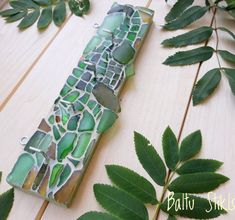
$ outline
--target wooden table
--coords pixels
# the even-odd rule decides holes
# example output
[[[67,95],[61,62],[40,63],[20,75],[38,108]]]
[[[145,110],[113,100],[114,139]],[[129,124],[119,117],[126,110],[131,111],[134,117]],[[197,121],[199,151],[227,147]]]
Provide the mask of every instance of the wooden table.
[[[105,171],[104,164],[120,164],[130,167],[150,179],[138,162],[134,151],[133,136],[133,130],[143,133],[151,141],[162,156],[161,137],[164,130],[169,124],[180,138],[200,128],[203,136],[203,147],[200,157],[205,158],[213,158],[224,162],[221,173],[232,179],[222,187],[215,191],[218,195],[222,195],[227,201],[229,194],[235,201],[235,99],[231,92],[227,81],[224,77],[215,95],[204,104],[194,107],[189,100],[192,87],[197,75],[198,65],[182,67],[169,67],[162,64],[165,58],[177,50],[164,48],[159,44],[165,39],[185,31],[170,32],[162,31],[161,26],[164,22],[164,17],[171,7],[162,0],[154,0],[150,7],[156,11],[154,23],[136,62],[136,75],[128,81],[122,94],[121,102],[122,110],[118,121],[102,138],[90,164],[71,208],[65,209],[52,204],[46,205],[43,200],[16,190],[14,205],[9,217],[10,220],[32,219],[55,220],[62,220],[75,219],[85,212],[91,210],[99,210],[100,208],[94,197],[92,188],[94,183],[110,183]],[[107,0],[92,1],[92,7],[89,15],[82,18],[69,15],[65,25],[60,28],[52,25],[44,32],[39,33],[35,25],[22,32],[18,31],[15,24],[5,24],[4,20],[0,18],[0,110],[0,133],[1,137],[0,158],[0,169],[3,173],[3,179],[0,189],[1,193],[10,187],[5,180],[16,159],[22,150],[19,141],[22,136],[30,136],[37,126],[42,117],[46,115],[66,78],[76,64],[86,44],[95,31],[92,26],[96,22],[100,23],[113,1]],[[235,53],[234,42],[225,34],[220,32],[221,41],[219,47]],[[218,66],[215,55],[211,60],[203,63],[199,73],[199,78],[208,70]],[[211,15],[207,15],[195,24],[190,26],[186,29],[190,30],[203,24],[210,24]],[[119,0],[120,3],[126,3],[144,6],[148,0]],[[219,219],[235,219],[235,211],[231,211],[228,215],[220,217]],[[230,20],[226,24],[230,29],[235,31],[234,22]],[[224,24],[226,19],[219,13],[218,22]],[[215,46],[215,35],[208,45]],[[149,207],[150,218],[154,212],[154,207]],[[158,197],[162,188],[157,187]],[[160,219],[165,219],[166,215],[162,215]],[[198,46],[191,46],[186,49],[194,48]]]

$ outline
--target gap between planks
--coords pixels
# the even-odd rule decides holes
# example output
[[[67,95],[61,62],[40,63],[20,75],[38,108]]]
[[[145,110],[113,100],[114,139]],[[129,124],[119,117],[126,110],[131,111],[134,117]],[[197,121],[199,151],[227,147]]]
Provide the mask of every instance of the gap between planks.
[[[58,28],[57,32],[55,34],[42,50],[33,62],[28,69],[19,80],[15,85],[12,90],[11,90],[7,96],[0,105],[0,112],[2,111],[13,96],[21,85],[22,85],[25,80],[30,73],[31,71],[38,62],[40,59],[45,53],[50,46],[51,45],[62,30],[70,19],[72,15],[72,13],[70,13],[66,20],[60,28]]]
[[[48,201],[44,201],[35,218],[35,220],[42,220],[40,219],[44,216],[43,215],[45,212],[48,206],[49,202]],[[152,0],[148,0],[145,7],[149,8],[152,2]],[[1,112],[1,108],[0,106],[0,110]]]

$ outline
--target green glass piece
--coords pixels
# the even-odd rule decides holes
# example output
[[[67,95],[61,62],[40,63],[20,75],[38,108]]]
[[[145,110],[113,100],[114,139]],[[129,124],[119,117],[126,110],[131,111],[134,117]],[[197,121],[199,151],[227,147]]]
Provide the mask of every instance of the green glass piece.
[[[134,41],[136,37],[136,33],[132,32],[129,32],[127,38],[132,41]]]
[[[140,17],[138,11],[136,11],[133,16],[134,17]]]
[[[127,64],[133,59],[135,55],[135,51],[133,47],[132,47],[128,41],[124,41],[121,45],[114,50],[113,55],[114,59],[118,62],[122,64]]]
[[[24,183],[24,182],[30,171],[33,167],[35,163],[34,159],[33,158],[30,154],[26,153],[23,153],[18,159],[14,167],[11,172],[8,176],[7,178],[7,182],[13,185],[18,187],[22,187]]]
[[[117,118],[117,114],[107,109],[105,109],[103,113],[99,123],[98,126],[97,131],[98,133],[102,133],[104,132],[111,127],[116,120]]]
[[[100,61],[99,64],[99,66],[105,68],[106,70],[107,64],[107,63],[103,61]]]
[[[87,105],[88,105],[88,107],[92,110],[95,106],[97,103],[96,101],[92,100],[90,100]]]
[[[40,153],[36,153],[36,156],[37,166],[40,167],[45,159],[43,155]]]
[[[140,25],[141,23],[140,19],[138,18],[134,18],[130,21],[134,24],[136,24]]]
[[[59,140],[60,138],[61,137],[59,132],[56,126],[54,124],[53,129],[53,133],[55,140]]]
[[[93,86],[89,83],[88,85],[87,83],[86,90],[89,94],[90,93],[91,93]]]
[[[62,164],[55,164],[52,170],[49,182],[49,186],[50,188],[56,185],[57,182],[59,177],[63,170],[64,165]]]
[[[68,94],[68,95],[63,98],[64,101],[73,102],[77,99],[80,93],[77,91],[72,91],[72,92]]]
[[[134,25],[131,27],[131,31],[136,32],[139,30],[140,26],[138,25]]]
[[[68,158],[68,160],[75,166],[73,167],[77,167],[80,162],[79,160],[75,160],[71,158]]]
[[[84,133],[80,135],[79,138],[77,145],[75,148],[75,149],[72,154],[72,155],[74,158],[78,158],[82,157],[86,150],[91,138],[91,133]]]
[[[89,96],[91,96],[87,93],[85,93],[79,100],[84,104],[86,104],[89,99]]]
[[[100,110],[100,105],[99,104],[94,108],[93,113],[95,117],[98,113],[99,113],[101,109]]]
[[[133,63],[132,63],[128,65],[127,65],[125,70],[125,74],[127,78],[128,78],[134,75],[135,73],[135,71]]]
[[[54,115],[51,115],[48,120],[51,125],[53,125],[55,120],[54,119]]]
[[[30,152],[30,153],[34,153],[34,151],[30,150],[30,147],[39,148],[39,145],[41,141],[42,141],[46,134],[45,133],[40,131],[36,131],[30,139],[25,146],[24,150]]]
[[[70,175],[71,173],[71,169],[69,165],[67,163],[65,167],[63,170],[63,171],[60,176],[58,185],[57,186],[59,187],[64,184]]]
[[[96,72],[98,74],[104,75],[106,71],[106,69],[99,67],[97,67]]]
[[[65,134],[61,139],[58,144],[57,151],[57,157],[58,161],[62,161],[69,153],[70,152],[73,150],[73,145],[77,135],[75,133],[71,133],[69,132]]]
[[[38,172],[33,184],[33,190],[36,190],[41,182],[43,178],[48,167],[48,165],[46,164],[42,164],[42,166],[41,166],[39,171]]]
[[[92,92],[98,102],[105,107],[111,109],[112,111],[119,112],[120,110],[120,106],[119,101],[116,95],[114,94],[113,90],[109,88],[109,87],[102,83],[98,82],[93,89]]]
[[[62,123],[64,126],[66,124],[68,120],[70,115],[69,114],[63,106],[60,106],[61,113]]]
[[[69,121],[68,124],[67,128],[69,129],[67,130],[74,131],[76,130],[78,125],[77,126],[80,117],[78,116],[80,115],[74,115],[76,116],[72,116]]]
[[[87,54],[93,50],[98,46],[99,46],[99,45],[101,42],[102,41],[100,37],[96,36],[94,36],[89,42],[84,51],[84,54]]]
[[[75,102],[73,105],[74,111],[82,111],[84,108],[83,104],[79,101]]]
[[[52,138],[50,134],[47,134],[43,139],[39,145],[38,148],[43,151],[46,152],[47,152],[52,141]]]
[[[147,24],[143,24],[141,27],[141,28],[138,34],[138,37],[144,37],[145,34],[149,27],[149,25]]]
[[[120,31],[118,35],[117,36],[122,39],[123,38],[125,37],[127,32],[123,31]]]
[[[93,117],[89,112],[85,110],[79,126],[78,131],[89,131],[93,130],[94,126],[95,126],[95,122]]]
[[[73,70],[73,75],[78,78],[80,78],[83,73],[83,71],[79,69],[75,68]]]
[[[72,86],[71,87],[75,85],[77,81],[77,79],[75,77],[71,76],[69,76],[67,80],[68,85]]]
[[[122,23],[124,19],[124,14],[122,13],[119,13],[115,14],[111,14],[105,17],[104,21],[103,22],[98,31],[98,34],[102,35],[100,36],[105,36],[105,37],[109,36],[112,37],[109,35],[111,34],[106,31],[107,29],[110,32],[114,32],[115,29],[119,27]]]
[[[68,94],[71,90],[71,88],[69,86],[65,85],[64,86],[60,92],[60,95],[63,97]]]
[[[86,65],[83,61],[80,61],[78,65],[78,67],[80,67],[83,71],[85,69]]]
[[[60,125],[58,125],[60,133],[61,132],[62,133],[66,132],[66,130]]]

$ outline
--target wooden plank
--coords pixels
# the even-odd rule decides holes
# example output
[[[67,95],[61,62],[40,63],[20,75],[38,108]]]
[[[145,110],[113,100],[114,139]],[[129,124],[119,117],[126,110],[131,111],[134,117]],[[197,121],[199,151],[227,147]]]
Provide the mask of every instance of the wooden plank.
[[[36,25],[27,29],[23,31],[19,31],[17,27],[17,22],[13,23],[6,23],[4,19],[0,18],[0,52],[1,68],[0,77],[1,81],[0,86],[0,112],[7,102],[22,83],[25,79],[29,73],[32,68],[62,28],[62,27],[59,28],[52,24],[43,32],[38,31]],[[9,5],[6,5],[5,8],[9,7]]]
[[[234,200],[235,190],[235,180],[234,166],[235,150],[234,146],[235,140],[235,123],[234,125],[235,117],[234,111],[235,107],[235,100],[225,76],[223,76],[219,87],[211,98],[203,104],[193,107],[191,102],[182,137],[184,137],[188,134],[198,129],[201,129],[203,140],[203,147],[199,156],[202,158],[207,158],[219,160],[225,162],[219,172],[229,177],[230,181],[223,185],[215,191],[218,200],[220,195],[225,201],[224,203],[225,207],[232,206],[232,201]],[[234,47],[235,43],[230,36],[223,32],[219,32],[220,41],[219,44],[219,49],[228,50],[231,52],[235,53]],[[218,26],[228,27],[228,29],[234,32],[235,30],[234,25],[234,21],[220,12],[218,12],[217,19]],[[200,78],[209,70],[218,67],[216,56],[214,54],[213,58],[206,62],[204,62],[200,71],[199,78]],[[235,213],[233,209],[228,215],[221,216],[219,219],[235,219]],[[235,67],[235,66],[221,60],[222,67]],[[213,40],[208,44],[215,48],[216,43],[215,40],[216,37],[214,33]],[[213,199],[212,194],[209,198]],[[208,197],[207,193],[204,197]]]
[[[155,22],[148,36],[136,63],[136,74],[134,78],[130,79],[122,93],[122,110],[119,119],[112,129],[102,137],[98,147],[80,187],[72,207],[68,209],[61,208],[53,204],[49,204],[42,219],[75,219],[85,212],[91,210],[101,210],[94,197],[92,189],[94,182],[110,183],[106,174],[104,164],[120,164],[131,168],[137,171],[149,179],[141,166],[138,162],[134,152],[133,135],[134,130],[142,133],[148,137],[162,156],[161,143],[161,137],[164,130],[169,124],[177,134],[180,130],[182,121],[189,96],[196,72],[196,66],[178,67],[173,68],[162,65],[163,60],[171,53],[176,50],[163,49],[160,44],[162,40],[177,33],[161,31],[161,26],[164,22],[164,15],[167,13],[168,9],[163,0],[162,2],[155,2],[150,6],[156,10]],[[101,22],[105,13],[112,3],[107,0],[103,0],[98,3],[93,2],[94,11],[92,15],[86,19],[87,25],[87,29],[80,38],[75,40],[71,39],[67,46],[71,50],[71,56],[77,56],[78,51],[73,54],[73,45],[82,50],[85,44],[89,39],[92,33],[91,24],[95,21]],[[32,75],[44,68],[46,60],[50,58],[52,53],[49,49],[40,62],[34,69]],[[76,23],[73,17],[66,28],[69,33],[64,35],[64,38],[70,34],[68,26],[73,29]],[[65,58],[60,65],[61,78],[64,71],[64,65],[69,61]],[[144,5],[145,1],[123,1],[124,3]],[[55,41],[53,46],[59,48],[62,44],[59,39]],[[154,215],[155,206],[150,209],[150,217]],[[201,21],[203,23],[207,22],[209,24],[210,16]],[[157,187],[157,194],[160,195],[161,188]],[[29,80],[25,83],[24,88],[28,86]],[[53,68],[54,61],[48,69]],[[189,29],[195,28],[193,24]],[[183,31],[176,31],[181,34]],[[55,86],[56,82],[50,85]],[[41,108],[46,108],[44,104]]]

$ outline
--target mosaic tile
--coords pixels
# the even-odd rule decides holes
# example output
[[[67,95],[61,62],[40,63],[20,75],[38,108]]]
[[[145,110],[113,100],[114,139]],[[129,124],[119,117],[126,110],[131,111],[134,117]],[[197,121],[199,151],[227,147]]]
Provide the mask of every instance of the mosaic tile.
[[[72,201],[87,165],[93,153],[100,135],[109,129],[115,122],[121,109],[118,96],[126,80],[135,73],[133,64],[140,47],[143,43],[145,37],[152,22],[154,12],[150,9],[128,5],[122,5],[114,3],[95,34],[88,43],[77,65],[69,76],[54,103],[48,116],[42,120],[37,129],[29,139],[24,148],[24,152],[19,157],[7,179],[8,183],[23,190],[40,196],[47,200],[66,206],[70,205]]]

